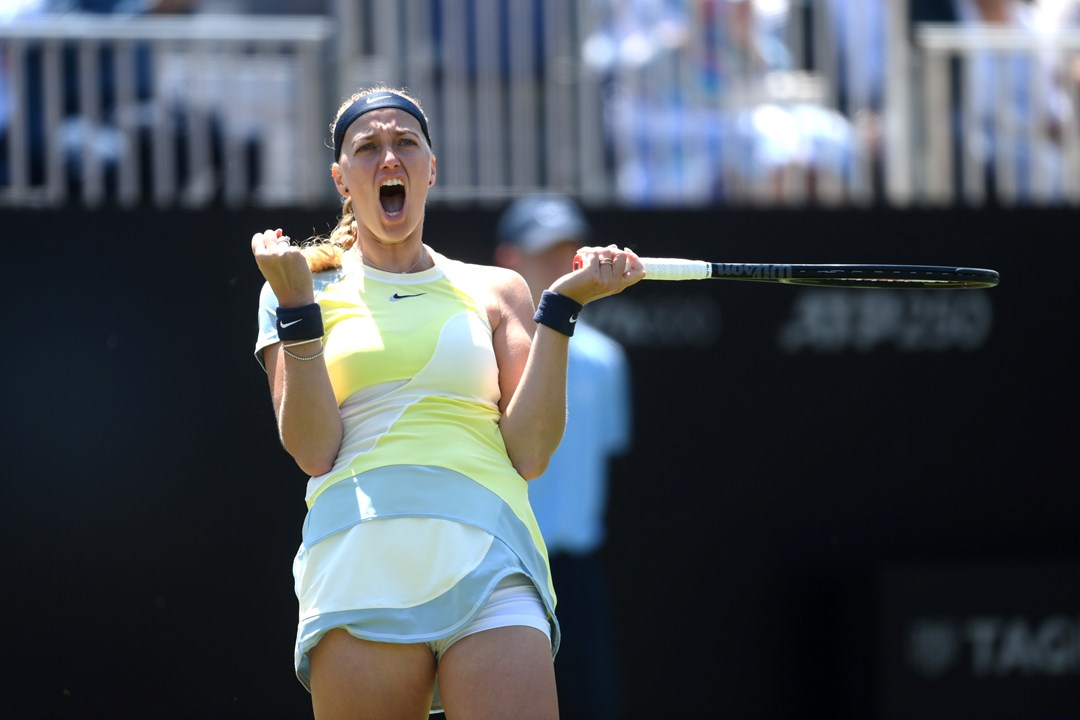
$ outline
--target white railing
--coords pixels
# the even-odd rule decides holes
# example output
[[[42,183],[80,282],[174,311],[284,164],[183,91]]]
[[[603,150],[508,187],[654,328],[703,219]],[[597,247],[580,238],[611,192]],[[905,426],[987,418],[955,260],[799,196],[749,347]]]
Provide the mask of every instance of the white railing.
[[[916,27],[915,44],[919,51],[914,86],[921,91],[913,96],[911,116],[919,119],[915,139],[918,199],[931,205],[957,204],[981,205],[992,201],[1007,205],[1026,204],[1044,205],[1073,204],[1080,200],[1080,125],[1078,121],[1078,81],[1072,69],[1080,53],[1080,28],[1043,33],[1013,28],[924,24]]]
[[[574,193],[584,200],[635,205],[699,205],[723,202],[771,202],[780,190],[784,200],[793,202],[854,196],[853,187],[862,181],[855,164],[857,140],[849,123],[829,107],[828,80],[798,63],[766,77],[733,77],[732,83],[756,92],[701,92],[703,64],[709,62],[706,37],[722,35],[732,12],[727,1],[712,3],[719,10],[703,19],[701,9],[708,3],[623,3],[606,0],[547,0],[541,3],[488,0],[443,0],[440,13],[433,16],[429,0],[400,0],[395,3],[359,3],[343,0],[337,3],[341,29],[338,51],[347,93],[357,84],[380,81],[410,88],[426,102],[440,164],[440,180],[431,197],[436,201],[495,200],[544,189]],[[786,136],[769,147],[744,147],[740,154],[720,145],[743,138],[736,128],[754,126],[769,121]],[[786,36],[803,37],[802,15],[792,12]],[[781,154],[787,159],[762,170],[772,158]],[[826,189],[813,196],[812,182]],[[475,18],[472,28],[461,21]]]
[[[206,16],[117,17],[71,14],[21,20],[0,27],[8,121],[6,137],[6,179],[0,186],[0,204],[8,206],[53,206],[66,204],[74,194],[88,207],[112,201],[125,206],[140,204],[199,206],[218,201],[230,204],[310,204],[326,198],[324,143],[330,86],[327,55],[333,24],[323,17],[269,18]]]
[[[1045,75],[1031,74],[1033,114],[1019,118],[1005,103],[974,90],[985,55],[1015,53],[1061,71],[1080,51],[1077,31],[1037,37],[1023,32],[921,25],[909,34],[903,3],[888,3],[884,88],[875,110],[886,137],[871,147],[848,110],[838,111],[838,68],[829,2],[790,1],[793,10],[785,32],[793,63],[748,75],[710,76],[710,53],[733,19],[725,14],[701,14],[707,2],[686,4],[681,13],[649,15],[649,8],[671,10],[671,3],[622,3],[605,0],[442,0],[433,14],[431,0],[338,0],[333,17],[228,16],[220,15],[122,17],[68,15],[0,25],[0,57],[7,86],[0,86],[0,118],[9,117],[1,152],[0,206],[57,206],[72,203],[200,207],[216,202],[238,205],[311,206],[336,199],[329,178],[328,122],[339,101],[359,86],[379,82],[406,87],[423,99],[441,169],[432,203],[494,203],[543,189],[570,193],[589,203],[687,207],[723,204],[823,204],[845,206],[883,200],[895,205],[988,202],[987,178],[1004,202],[1076,202],[1080,197],[1076,87],[1044,84]],[[994,159],[1014,158],[984,171],[978,166],[976,107],[991,107],[990,126],[999,145]],[[969,80],[954,98],[953,68]],[[637,7],[636,27],[617,12]],[[867,103],[868,90],[852,86],[849,93]],[[816,43],[807,49],[799,45],[811,27]],[[1038,129],[1046,124],[1056,131],[1044,138]]]
[[[582,27],[587,24],[588,1],[549,0],[534,8],[533,2],[503,2],[499,0],[445,0],[438,15],[432,14],[430,0],[399,0],[393,3],[339,1],[337,6],[342,33],[337,37],[343,81],[341,95],[372,81],[407,87],[421,98],[432,121],[432,137],[440,165],[439,182],[433,190],[432,200],[445,202],[499,200],[513,194],[552,189],[605,200],[612,193],[603,162],[600,85],[584,71],[581,59]]]

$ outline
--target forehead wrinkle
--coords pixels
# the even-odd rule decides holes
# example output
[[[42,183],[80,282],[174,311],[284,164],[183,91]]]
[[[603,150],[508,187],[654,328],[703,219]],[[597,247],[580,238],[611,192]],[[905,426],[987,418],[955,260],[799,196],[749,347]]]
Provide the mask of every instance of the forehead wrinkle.
[[[421,134],[409,128],[391,128],[389,124],[381,124],[383,127],[377,127],[372,130],[363,130],[354,134],[351,144],[354,147],[360,143],[368,141],[382,134],[388,133],[395,137],[412,136],[420,145]]]
[[[382,132],[389,132],[398,135],[410,134],[418,139],[422,137],[421,130],[410,127],[410,123],[418,123],[411,115],[396,109],[386,109],[373,111],[357,118],[353,125],[362,126],[353,136],[354,140],[370,138]],[[381,121],[375,116],[382,112],[389,112],[386,121]]]

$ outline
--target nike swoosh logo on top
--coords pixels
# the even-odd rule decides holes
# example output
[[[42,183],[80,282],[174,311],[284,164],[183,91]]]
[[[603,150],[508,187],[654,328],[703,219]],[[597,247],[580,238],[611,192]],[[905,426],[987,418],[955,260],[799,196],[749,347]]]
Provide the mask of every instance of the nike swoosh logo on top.
[[[369,97],[365,100],[365,104],[370,104],[377,101],[386,99],[391,96],[383,94],[385,95],[380,95]]]
[[[286,328],[296,324],[303,321],[303,317],[289,322],[281,322],[280,325],[282,328]]]
[[[403,299],[421,296],[427,294],[425,293],[412,294],[406,295],[402,295],[396,292],[390,298],[391,302],[397,301]]]

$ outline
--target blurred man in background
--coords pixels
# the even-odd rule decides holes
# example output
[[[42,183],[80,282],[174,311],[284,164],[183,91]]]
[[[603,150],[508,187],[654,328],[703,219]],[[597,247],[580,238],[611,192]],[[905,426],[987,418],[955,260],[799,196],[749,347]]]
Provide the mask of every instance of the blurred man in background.
[[[529,497],[549,551],[563,640],[555,660],[562,720],[621,718],[613,638],[613,609],[603,553],[608,479],[612,460],[629,450],[631,431],[629,376],[625,354],[620,345],[589,324],[585,310],[579,318],[569,349],[567,392],[567,421],[563,438],[544,475],[529,483]],[[601,243],[591,240],[591,230],[579,205],[567,197],[546,194],[521,198],[506,209],[498,224],[494,262],[521,273],[531,288],[536,305],[542,292],[556,278],[570,271],[578,247]]]

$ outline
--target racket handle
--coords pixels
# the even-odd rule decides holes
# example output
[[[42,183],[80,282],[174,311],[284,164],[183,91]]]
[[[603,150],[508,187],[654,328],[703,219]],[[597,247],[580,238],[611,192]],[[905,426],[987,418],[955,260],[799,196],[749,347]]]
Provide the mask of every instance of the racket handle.
[[[712,277],[712,263],[705,261],[670,258],[640,258],[646,272],[645,279],[656,280],[693,280],[708,279]],[[576,270],[582,268],[582,260],[575,256],[572,269]]]
[[[695,280],[712,278],[712,263],[705,261],[692,260],[673,258],[640,258],[646,272],[645,280]]]

